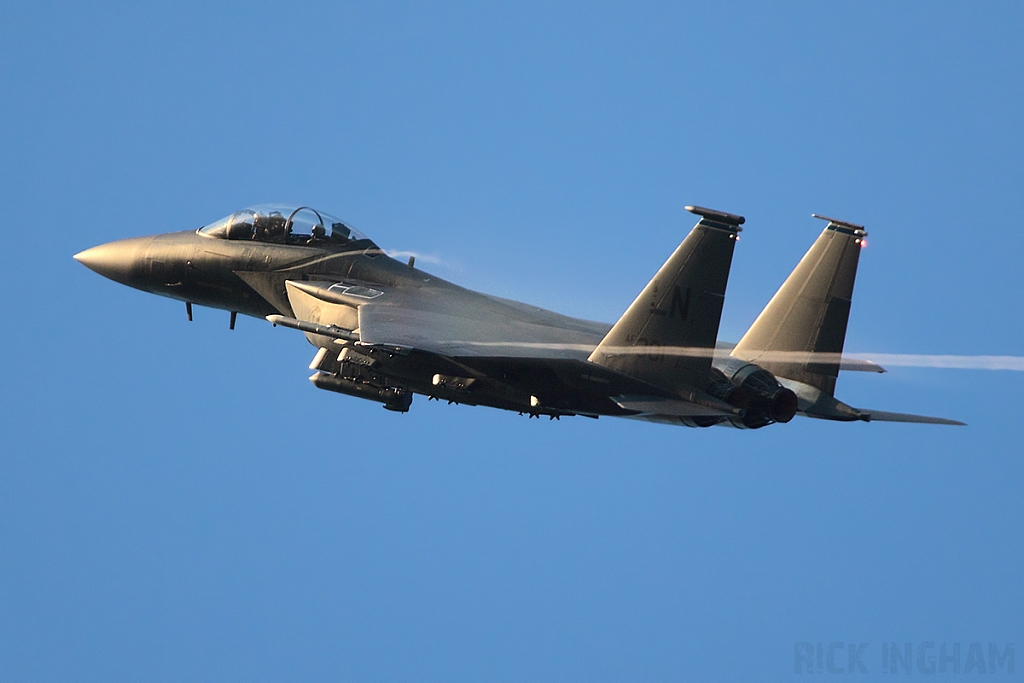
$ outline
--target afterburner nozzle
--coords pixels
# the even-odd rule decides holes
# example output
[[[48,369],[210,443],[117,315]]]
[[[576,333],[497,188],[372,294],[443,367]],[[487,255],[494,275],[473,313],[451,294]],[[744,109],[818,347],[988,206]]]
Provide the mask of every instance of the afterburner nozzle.
[[[779,423],[786,423],[792,420],[796,414],[798,407],[798,397],[793,391],[787,388],[783,388],[774,396],[771,405],[771,415],[774,420]]]

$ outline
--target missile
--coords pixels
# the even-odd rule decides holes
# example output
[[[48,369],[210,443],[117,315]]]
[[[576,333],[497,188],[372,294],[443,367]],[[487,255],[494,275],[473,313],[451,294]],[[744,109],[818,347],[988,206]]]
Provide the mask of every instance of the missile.
[[[352,330],[348,330],[334,325],[322,325],[314,323],[280,315],[268,315],[265,319],[273,324],[313,334],[349,341],[358,342],[360,339],[359,335]]]

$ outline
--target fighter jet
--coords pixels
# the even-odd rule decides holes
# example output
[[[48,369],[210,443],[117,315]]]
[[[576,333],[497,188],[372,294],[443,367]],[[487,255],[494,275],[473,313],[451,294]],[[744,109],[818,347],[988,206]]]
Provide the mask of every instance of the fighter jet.
[[[717,341],[733,252],[745,217],[696,206],[685,207],[700,220],[615,324],[587,321],[463,288],[387,255],[377,244],[339,219],[306,206],[260,205],[239,211],[199,229],[111,242],[78,253],[73,258],[109,279],[151,293],[184,301],[191,321],[193,304],[227,310],[233,330],[238,312],[302,332],[317,350],[310,366],[314,387],[377,402],[392,411],[408,412],[415,394],[451,403],[488,406],[535,417],[616,416],[691,427],[727,426],[749,430],[791,421],[796,415],[835,421],[881,421],[964,424],[953,420],[850,407],[833,396],[839,370],[885,372],[874,363],[843,358],[843,348],[860,252],[867,234],[862,226],[828,217],[822,233],[738,344]]]

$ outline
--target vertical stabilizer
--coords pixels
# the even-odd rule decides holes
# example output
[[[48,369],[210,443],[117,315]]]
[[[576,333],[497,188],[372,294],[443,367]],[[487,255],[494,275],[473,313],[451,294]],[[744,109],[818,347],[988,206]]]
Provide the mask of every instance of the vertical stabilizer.
[[[711,353],[715,345],[735,243],[744,217],[689,205],[687,209],[702,218],[589,357],[590,361],[672,391],[688,388],[703,389],[708,382],[712,359]],[[688,353],[686,349],[706,350],[706,353]],[[663,352],[656,347],[674,347]]]
[[[812,386],[830,396],[834,394],[845,338],[859,256],[866,234],[862,226],[813,214],[817,218],[828,221],[828,225],[734,349],[732,355],[756,363],[776,375]]]

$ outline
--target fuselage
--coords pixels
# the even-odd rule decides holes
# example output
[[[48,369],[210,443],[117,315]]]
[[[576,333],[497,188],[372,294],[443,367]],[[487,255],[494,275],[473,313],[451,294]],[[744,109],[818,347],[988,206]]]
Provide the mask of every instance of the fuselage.
[[[190,318],[193,304],[232,311],[231,328],[237,313],[270,320],[273,324],[301,330],[315,347],[313,383],[316,387],[381,402],[388,409],[405,412],[416,393],[451,402],[490,406],[536,416],[619,416],[696,427],[720,425],[754,429],[791,420],[795,414],[836,421],[882,421],[962,424],[954,420],[849,407],[833,396],[839,368],[881,372],[880,366],[864,361],[849,363],[841,357],[857,262],[865,233],[862,226],[831,219],[811,249],[737,345],[716,342],[731,257],[744,217],[701,207],[686,207],[702,218],[615,325],[584,320],[469,290],[389,257],[373,241],[334,217],[305,206],[261,205],[244,209],[199,229],[122,240],[87,249],[74,258],[101,275],[134,288],[186,302]]]
[[[88,249],[74,256],[81,263],[109,279],[146,292],[202,306],[232,311],[259,318],[274,314],[293,315],[285,284],[287,280],[336,281],[355,282],[395,289],[416,290],[420,296],[444,298],[452,309],[471,307],[499,308],[494,314],[512,317],[523,316],[532,322],[547,318],[551,324],[577,331],[580,349],[589,344],[596,346],[611,324],[573,318],[539,308],[472,291],[391,258],[372,242],[364,239],[346,246],[278,244],[210,238],[194,231],[182,231],[116,241]]]
[[[216,308],[259,318],[284,316],[305,333],[308,341],[319,349],[313,366],[319,373],[311,378],[317,387],[380,401],[393,410],[407,410],[413,392],[458,403],[485,405],[537,415],[634,416],[692,426],[717,424],[739,404],[736,426],[756,426],[791,419],[796,399],[770,377],[760,413],[750,407],[746,389],[736,388],[757,378],[730,380],[746,363],[728,358],[709,366],[706,380],[683,390],[670,389],[587,361],[612,328],[611,324],[589,321],[469,290],[389,257],[371,240],[325,214],[301,206],[289,212],[250,208],[195,231],[183,231],[111,242],[80,252],[75,258],[96,272],[122,284],[193,305]],[[659,415],[650,400],[705,403],[709,414]],[[780,394],[793,404],[782,420],[777,407]],[[345,329],[340,338],[322,332],[331,329]],[[360,288],[378,299],[359,298]]]

